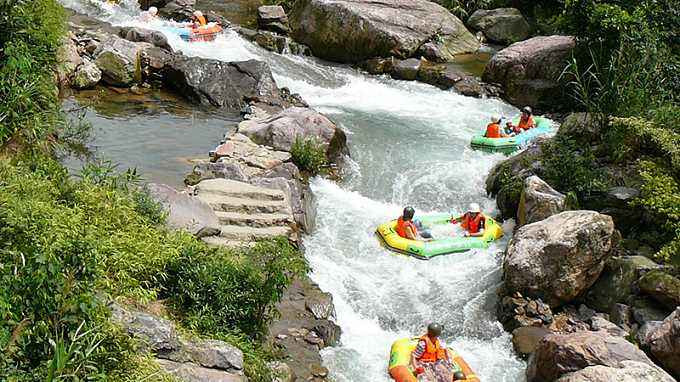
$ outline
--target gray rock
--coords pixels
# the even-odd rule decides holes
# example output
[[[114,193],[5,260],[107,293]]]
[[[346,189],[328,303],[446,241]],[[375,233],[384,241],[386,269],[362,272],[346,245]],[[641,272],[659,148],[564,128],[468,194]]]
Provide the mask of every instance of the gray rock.
[[[560,306],[573,300],[589,288],[598,278],[616,243],[617,238],[612,218],[593,211],[566,211],[538,222],[523,226],[515,233],[508,246],[503,264],[505,287],[510,292],[517,291],[526,296],[542,299],[552,307]]]
[[[283,103],[279,90],[272,76],[269,66],[264,62],[253,60],[241,62],[227,62],[197,57],[188,57],[181,55],[175,55],[165,66],[163,73],[164,82],[190,100],[198,104],[217,107],[236,111],[240,111],[245,104],[250,101],[259,101],[274,105],[279,105]]]
[[[635,336],[635,338],[640,346],[645,350],[649,350],[651,343],[652,338],[652,334],[662,325],[663,321],[648,321],[640,327]]]
[[[589,320],[592,331],[604,331],[610,335],[617,337],[628,337],[629,333],[627,330],[621,328],[615,324],[599,316],[594,316]]]
[[[272,371],[274,377],[272,382],[294,382],[296,378],[295,374],[290,366],[288,366],[285,362],[277,361],[267,362],[268,366]]]
[[[517,221],[520,226],[536,222],[547,218],[563,211],[566,209],[566,196],[556,191],[540,178],[536,176],[530,176],[524,180],[524,187],[520,199],[517,215]]]
[[[515,293],[511,296],[504,296],[497,305],[497,315],[499,320],[503,325],[506,330],[510,332],[519,327],[536,327],[549,325],[553,322],[554,316],[549,306],[539,299],[533,300],[524,297],[519,293]]]
[[[263,31],[258,31],[253,40],[255,42],[260,46],[268,50],[279,53],[283,53],[287,50],[288,46],[288,38],[275,34],[271,32]]]
[[[630,361],[626,360],[621,362],[616,366],[590,366],[578,371],[564,375],[555,381],[558,382],[610,382],[614,381],[621,382],[674,382],[675,380],[660,368],[656,366],[636,361]]]
[[[415,80],[417,77],[419,69],[421,64],[421,60],[416,58],[408,59],[396,62],[392,69],[391,76],[396,79],[409,80]]]
[[[241,374],[243,369],[243,355],[241,351],[233,346],[218,340],[188,340],[180,339],[180,350],[170,353],[161,355],[160,357],[166,359],[177,362],[186,363],[192,363],[207,368],[228,371],[237,374]]]
[[[316,292],[318,293],[313,293],[307,296],[305,302],[305,306],[308,311],[312,313],[315,318],[321,320],[326,319],[330,319],[335,317],[335,313],[332,296],[331,294],[320,291]]]
[[[181,193],[169,186],[162,184],[148,184],[148,192],[159,202],[163,205],[168,214],[167,219],[167,223],[171,228],[185,230],[198,237],[214,236],[220,233],[220,227],[218,219],[216,215],[209,205],[200,199],[186,193]]]
[[[118,86],[128,86],[141,81],[141,54],[143,46],[115,36],[114,35],[102,42],[95,53],[96,58],[95,63],[102,73],[102,80],[109,85]]]
[[[401,58],[408,58],[414,55],[422,45],[430,41],[436,44],[442,55],[448,61],[458,54],[476,51],[480,43],[465,27],[462,22],[440,5],[424,0],[386,0],[378,2],[367,0],[301,0],[296,2],[290,16],[293,37],[311,48],[315,56],[334,61],[356,63],[370,58],[394,56]]]
[[[88,61],[85,62],[76,69],[71,82],[72,86],[77,89],[86,89],[94,87],[101,79],[102,73],[98,67],[93,63]]]
[[[654,367],[654,363],[642,351],[622,337],[611,336],[605,331],[580,331],[575,333],[563,334],[552,333],[546,336],[540,341],[529,361],[527,373],[527,382],[554,381],[566,374],[578,371],[587,367],[599,365],[617,367],[623,361],[636,361]]]
[[[84,62],[78,53],[77,47],[74,41],[68,37],[64,37],[62,45],[59,48],[57,54],[57,75],[59,83],[63,86],[68,86],[72,77],[76,71],[77,68]]]
[[[348,152],[345,133],[326,117],[310,108],[292,107],[265,119],[257,119],[245,120],[239,124],[238,132],[247,136],[256,143],[272,147],[273,149],[290,152],[296,138],[313,139],[326,150],[327,158],[332,161],[340,158]]]
[[[677,307],[674,312],[664,319],[662,323],[650,332],[648,339],[650,350],[653,356],[660,361],[663,367],[675,375],[680,375],[680,307]]]
[[[278,5],[267,5],[258,7],[257,12],[257,17],[258,25],[260,29],[270,30],[279,33],[287,34],[289,31],[288,18],[283,8]]]
[[[656,270],[645,273],[639,280],[638,283],[640,291],[651,296],[669,309],[674,309],[675,307],[680,306],[680,279],[673,276],[660,270]]]
[[[122,27],[119,32],[119,36],[129,41],[136,42],[145,42],[168,51],[172,52],[172,49],[168,42],[167,37],[163,33],[138,27]]]
[[[512,8],[496,8],[498,9],[486,10],[480,9],[475,11],[470,17],[466,23],[475,30],[482,31],[487,39],[493,42],[504,44],[511,44],[525,39],[529,36],[530,28],[528,23],[519,10]]]
[[[190,363],[180,363],[168,360],[158,359],[157,362],[162,368],[180,380],[186,382],[246,382],[247,378],[240,374],[236,374],[214,369],[206,368]]]
[[[568,137],[584,144],[590,144],[593,142],[601,142],[603,133],[602,129],[603,124],[599,123],[601,118],[598,118],[598,114],[580,112],[578,113],[572,113],[567,116],[560,126],[557,134]]]
[[[667,315],[667,311],[661,306],[657,303],[653,301],[643,298],[639,298],[634,300],[632,304],[632,310],[633,316],[635,320],[639,325],[643,325],[648,322],[653,321],[662,321]]]
[[[528,105],[537,108],[557,108],[564,107],[566,98],[565,90],[559,83],[559,78],[572,54],[575,44],[574,38],[569,36],[539,36],[513,44],[494,55],[486,67],[482,78],[485,82],[502,84],[504,90],[505,98],[511,103],[519,107]]]
[[[122,326],[128,333],[128,334],[141,340],[143,345],[153,352],[161,354],[167,354],[176,351],[180,348],[180,341],[174,323],[168,320],[146,313],[125,308],[117,304],[111,305],[112,316],[112,320]]]
[[[515,351],[521,355],[529,355],[534,352],[539,341],[544,337],[550,333],[550,331],[544,327],[528,326],[523,327],[519,327],[512,331],[512,341]]]
[[[628,305],[617,303],[615,303],[612,307],[610,311],[610,318],[613,323],[626,330],[630,330],[632,328],[633,324],[632,309]]]

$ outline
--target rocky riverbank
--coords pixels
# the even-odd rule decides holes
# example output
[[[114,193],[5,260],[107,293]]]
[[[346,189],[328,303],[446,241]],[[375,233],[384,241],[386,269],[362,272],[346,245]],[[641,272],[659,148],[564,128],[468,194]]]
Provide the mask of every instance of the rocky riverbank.
[[[552,188],[541,176],[551,177],[551,157],[555,155],[553,143],[562,139],[572,140],[587,139],[588,144],[597,146],[598,126],[594,120],[583,114],[572,114],[566,118],[555,138],[544,139],[533,143],[527,150],[498,164],[491,172],[487,180],[487,192],[497,196],[498,206],[504,217],[517,219],[517,227],[505,252],[503,267],[503,283],[498,311],[500,320],[513,335],[513,341],[518,352],[529,356],[528,381],[605,381],[632,378],[637,380],[672,381],[679,375],[677,356],[669,357],[672,352],[677,351],[680,335],[679,327],[680,281],[671,269],[658,264],[651,258],[652,250],[625,238],[631,232],[638,231],[645,218],[630,201],[640,193],[638,179],[631,176],[630,164],[620,164],[601,158],[590,165],[605,170],[614,186],[577,201],[573,194],[565,195]]]

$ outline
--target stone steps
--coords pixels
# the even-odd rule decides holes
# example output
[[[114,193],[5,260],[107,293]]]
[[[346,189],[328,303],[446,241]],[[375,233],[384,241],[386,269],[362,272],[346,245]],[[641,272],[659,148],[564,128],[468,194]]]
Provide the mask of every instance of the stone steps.
[[[224,179],[211,179],[203,181],[196,186],[196,191],[198,195],[204,194],[219,195],[219,196],[243,198],[261,201],[285,201],[285,195],[281,190],[263,188],[237,181]]]
[[[237,240],[233,240],[225,238],[218,236],[208,236],[201,239],[207,244],[213,246],[217,246],[233,248],[250,247],[254,246],[255,242],[245,242]]]
[[[292,228],[288,226],[253,227],[230,225],[224,225],[220,227],[221,232],[219,236],[226,239],[247,242],[247,241],[258,240],[278,236],[289,236],[292,232]]]
[[[235,212],[215,211],[220,223],[226,225],[259,227],[267,227],[279,225],[287,225],[292,223],[293,221],[290,214],[280,213],[264,213],[254,214]]]
[[[288,203],[284,201],[272,201],[254,200],[254,199],[212,194],[198,194],[198,197],[210,205],[215,211],[244,213],[249,214],[260,214],[265,213],[269,214],[278,213],[290,213],[290,207]]]

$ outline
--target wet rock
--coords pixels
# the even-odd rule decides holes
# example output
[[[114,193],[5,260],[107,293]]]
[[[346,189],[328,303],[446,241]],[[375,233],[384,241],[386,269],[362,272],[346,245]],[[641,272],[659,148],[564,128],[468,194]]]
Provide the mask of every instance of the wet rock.
[[[162,359],[157,360],[157,362],[164,370],[180,380],[186,382],[244,382],[248,380],[245,376],[214,369],[206,368],[190,363],[181,363]]]
[[[528,23],[519,10],[512,8],[499,8],[490,10],[479,9],[475,11],[466,22],[472,29],[483,32],[484,36],[490,41],[502,44],[511,44],[525,39],[529,36],[530,28]]]
[[[517,216],[517,221],[520,226],[533,223],[547,218],[563,211],[566,209],[566,196],[556,191],[540,178],[536,176],[530,176],[524,180],[524,187],[520,199]]]
[[[421,59],[411,58],[401,61],[397,61],[392,68],[391,76],[396,79],[407,80],[415,80],[418,74],[419,69],[421,64]]]
[[[114,35],[102,42],[95,53],[96,58],[95,63],[102,73],[102,81],[113,86],[117,86],[126,87],[141,81],[141,61],[140,57],[143,46],[115,36]]]
[[[319,291],[307,295],[305,302],[305,306],[308,311],[312,313],[315,318],[321,320],[334,318],[335,314],[332,296],[331,294]]]
[[[575,38],[568,36],[540,36],[513,44],[494,55],[486,67],[482,78],[485,82],[502,84],[506,99],[511,103],[519,107],[528,105],[535,108],[558,109],[568,104],[564,88],[559,85],[559,78],[575,46]]]
[[[119,32],[119,36],[129,41],[136,42],[145,42],[165,50],[172,52],[172,49],[168,42],[167,38],[164,34],[160,32],[137,27],[122,27]]]
[[[247,136],[257,143],[268,146],[278,150],[290,152],[294,142],[297,138],[313,139],[325,149],[327,157],[330,161],[338,160],[348,153],[345,133],[326,117],[310,108],[294,107],[286,109],[279,113],[267,118],[246,120],[239,124],[238,132]]]
[[[617,367],[623,361],[636,361],[654,367],[653,363],[642,351],[622,337],[611,336],[606,331],[580,331],[575,333],[563,334],[552,333],[546,336],[539,342],[529,362],[527,373],[527,382],[554,381],[568,373],[575,372],[590,366],[601,365],[611,367]]]
[[[163,75],[165,83],[193,102],[204,105],[238,111],[248,102],[257,101],[280,106],[282,102],[279,90],[272,76],[269,66],[264,62],[253,60],[238,62],[227,62],[197,57],[188,57],[181,55],[175,55],[165,66]]]
[[[631,361],[625,360],[614,366],[590,366],[575,372],[564,375],[555,381],[558,382],[608,382],[612,381],[649,382],[674,382],[675,380],[658,367],[637,361]]]
[[[533,300],[527,298],[518,293],[515,293],[511,296],[504,296],[501,300],[497,307],[498,318],[508,332],[520,327],[538,327],[551,324],[553,321],[553,314],[549,306],[539,299]]]
[[[680,306],[680,279],[674,277],[669,274],[659,270],[655,270],[646,273],[639,279],[638,283],[640,291],[649,295],[669,309],[673,309],[678,306]]]
[[[526,356],[533,353],[538,343],[542,338],[550,333],[550,331],[543,327],[527,326],[525,327],[519,327],[512,331],[512,341],[515,351],[521,355]]]
[[[296,2],[290,15],[292,35],[296,40],[308,45],[316,56],[333,61],[355,63],[374,57],[385,57],[394,56],[402,59],[412,57],[424,43],[431,42],[436,45],[448,62],[457,54],[477,51],[479,43],[458,18],[439,5],[425,0],[389,0],[378,2],[363,0],[356,1],[342,0],[337,1],[323,0],[302,0]],[[436,34],[439,39],[432,39]]]
[[[636,293],[635,288],[635,284],[644,271],[656,269],[660,266],[647,258],[640,256],[626,256],[624,257],[615,257],[608,260],[602,273],[596,282],[586,294],[585,299],[588,305],[602,312],[609,312],[612,307],[617,303],[630,303],[630,298]]]
[[[174,229],[180,229],[189,232],[197,237],[202,237],[218,235],[220,231],[218,218],[210,206],[198,198],[188,194],[179,192],[169,186],[162,184],[152,184],[147,185],[150,194],[155,200],[162,204],[167,213],[167,224]]]
[[[550,217],[539,222],[523,226],[515,233],[508,246],[503,264],[505,287],[509,292],[518,291],[524,295],[542,299],[552,307],[560,306],[573,300],[587,290],[598,278],[618,239],[616,235],[612,218],[593,211],[567,211]]]
[[[648,340],[650,350],[653,356],[660,361],[661,365],[676,376],[680,375],[680,307],[677,307],[673,313],[663,320],[664,321],[649,333]]]
[[[373,58],[363,61],[359,66],[371,74],[377,75],[391,72],[393,67],[393,58],[379,58]]]
[[[278,33],[287,34],[289,31],[288,18],[283,8],[278,5],[270,5],[266,6],[260,6],[257,10],[257,18],[259,29],[269,30]]]
[[[195,10],[196,0],[174,0],[167,2],[164,6],[159,8],[159,16],[167,19],[180,20],[189,20],[194,10]]]
[[[260,46],[268,50],[279,53],[284,53],[288,47],[288,43],[287,38],[270,32],[262,31],[258,31],[253,40],[255,42]]]
[[[74,88],[79,89],[86,89],[94,87],[101,79],[102,73],[98,67],[92,62],[86,61],[76,69],[72,79],[71,84]]]

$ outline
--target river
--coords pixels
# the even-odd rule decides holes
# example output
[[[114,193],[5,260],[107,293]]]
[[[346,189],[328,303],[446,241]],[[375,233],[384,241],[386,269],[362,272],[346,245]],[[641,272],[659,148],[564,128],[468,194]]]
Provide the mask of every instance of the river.
[[[342,182],[337,183],[320,178],[312,179],[312,189],[318,201],[317,231],[304,238],[305,254],[312,268],[311,277],[324,290],[332,293],[337,311],[337,321],[343,331],[340,345],[323,351],[324,362],[334,381],[372,382],[387,381],[386,367],[390,344],[396,339],[422,333],[427,322],[436,321],[444,325],[444,341],[462,354],[483,382],[524,381],[525,363],[514,355],[510,336],[495,319],[496,290],[501,281],[501,256],[508,239],[500,240],[489,248],[422,261],[391,253],[381,247],[373,232],[377,225],[398,215],[403,206],[412,205],[419,211],[452,211],[460,214],[470,202],[479,202],[487,213],[496,213],[494,200],[486,196],[484,189],[485,176],[493,165],[504,157],[470,150],[469,139],[485,125],[490,114],[513,116],[519,113],[515,108],[499,100],[469,98],[423,84],[365,75],[345,66],[327,64],[315,59],[276,54],[262,50],[233,33],[228,33],[211,43],[186,43],[170,35],[171,46],[187,54],[229,61],[259,59],[269,63],[278,84],[300,94],[311,106],[327,115],[347,132],[352,159]],[[137,10],[119,11],[113,8],[84,7],[80,0],[61,0],[68,6],[117,24],[135,24],[130,18]],[[504,230],[511,233],[512,226],[507,224]],[[150,27],[163,29],[159,22]],[[208,147],[216,142],[205,142]]]

